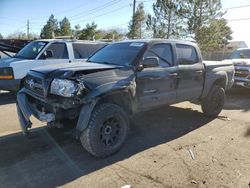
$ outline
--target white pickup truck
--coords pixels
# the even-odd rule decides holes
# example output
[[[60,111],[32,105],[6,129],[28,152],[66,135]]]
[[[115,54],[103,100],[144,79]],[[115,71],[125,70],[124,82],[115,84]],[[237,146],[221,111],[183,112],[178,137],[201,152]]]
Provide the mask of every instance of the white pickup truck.
[[[107,44],[103,42],[85,41],[74,40],[56,39],[46,39],[40,40],[32,41],[11,58],[0,60],[0,90],[15,91],[19,90],[23,83],[23,79],[26,75],[28,71],[32,69],[37,67],[55,64],[61,64],[75,62],[82,62],[85,60],[96,51]]]

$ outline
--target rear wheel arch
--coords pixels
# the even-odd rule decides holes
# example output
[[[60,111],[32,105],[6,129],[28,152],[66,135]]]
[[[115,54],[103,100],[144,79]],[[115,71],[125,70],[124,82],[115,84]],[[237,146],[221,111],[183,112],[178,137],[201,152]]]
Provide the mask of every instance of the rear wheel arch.
[[[227,80],[226,77],[221,78],[217,79],[216,79],[213,84],[211,88],[212,90],[213,86],[219,86],[223,88],[224,89],[226,89],[226,84]]]

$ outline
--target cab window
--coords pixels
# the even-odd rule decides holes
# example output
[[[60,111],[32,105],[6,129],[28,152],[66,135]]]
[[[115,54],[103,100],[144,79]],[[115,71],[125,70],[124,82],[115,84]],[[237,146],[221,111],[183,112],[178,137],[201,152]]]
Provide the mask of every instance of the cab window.
[[[74,43],[72,44],[73,48],[74,54],[75,59],[86,59],[96,52],[98,50],[107,44],[104,43],[96,44],[78,43]]]
[[[155,44],[149,49],[145,52],[144,57],[144,58],[152,56],[155,56],[159,58],[159,66],[164,67],[168,67],[173,65],[173,56],[171,44]]]
[[[54,59],[68,59],[68,53],[67,48],[65,43],[55,42],[57,43],[52,43],[46,50],[46,51],[50,51],[52,57],[49,58]]]
[[[178,59],[179,65],[187,65],[194,64],[199,62],[199,60],[196,49],[192,46],[190,45],[180,44],[176,44],[177,57]]]

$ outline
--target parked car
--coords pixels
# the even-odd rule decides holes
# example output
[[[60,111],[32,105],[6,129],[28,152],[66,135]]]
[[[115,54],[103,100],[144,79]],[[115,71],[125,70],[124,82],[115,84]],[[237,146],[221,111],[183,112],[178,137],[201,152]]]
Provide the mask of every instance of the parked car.
[[[235,70],[235,85],[242,86],[246,88],[250,88],[250,48],[240,48],[233,52],[226,61],[228,62],[232,62],[234,64]]]
[[[129,117],[135,113],[166,105],[177,103],[182,101],[197,100],[201,103],[202,109],[205,114],[212,117],[216,117],[221,111],[224,104],[225,90],[229,89],[233,84],[234,67],[232,63],[222,62],[203,62],[200,51],[195,43],[173,40],[135,40],[119,42],[108,45],[97,52],[84,63],[80,64],[66,64],[62,67],[54,66],[48,66],[35,69],[29,72],[25,80],[25,87],[17,94],[17,109],[20,123],[23,133],[27,134],[32,124],[30,120],[31,115],[42,121],[47,122],[51,125],[60,125],[65,118],[73,119],[77,119],[76,132],[76,137],[79,138],[83,146],[88,152],[97,157],[104,157],[112,154],[120,149],[124,142],[128,134],[129,126]]]
[[[0,60],[0,90],[17,91],[23,83],[23,79],[29,70],[36,67],[49,65],[54,64],[67,64],[73,62],[83,62],[92,54],[97,50],[103,47],[106,43],[102,42],[84,41],[68,40],[56,39],[50,39],[48,40],[38,40],[31,42],[22,49],[12,58]]]

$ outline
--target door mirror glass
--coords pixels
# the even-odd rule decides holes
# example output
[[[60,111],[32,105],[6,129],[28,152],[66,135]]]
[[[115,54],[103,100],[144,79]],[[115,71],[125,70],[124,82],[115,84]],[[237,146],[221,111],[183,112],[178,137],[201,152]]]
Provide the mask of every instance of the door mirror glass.
[[[157,57],[152,56],[150,57],[146,57],[142,62],[142,64],[143,68],[158,67],[159,65],[159,58]]]
[[[47,50],[42,54],[41,55],[39,59],[49,59],[53,58],[53,52],[51,50]]]
[[[53,52],[51,50],[47,50],[44,52],[45,58],[46,59],[53,58]]]

